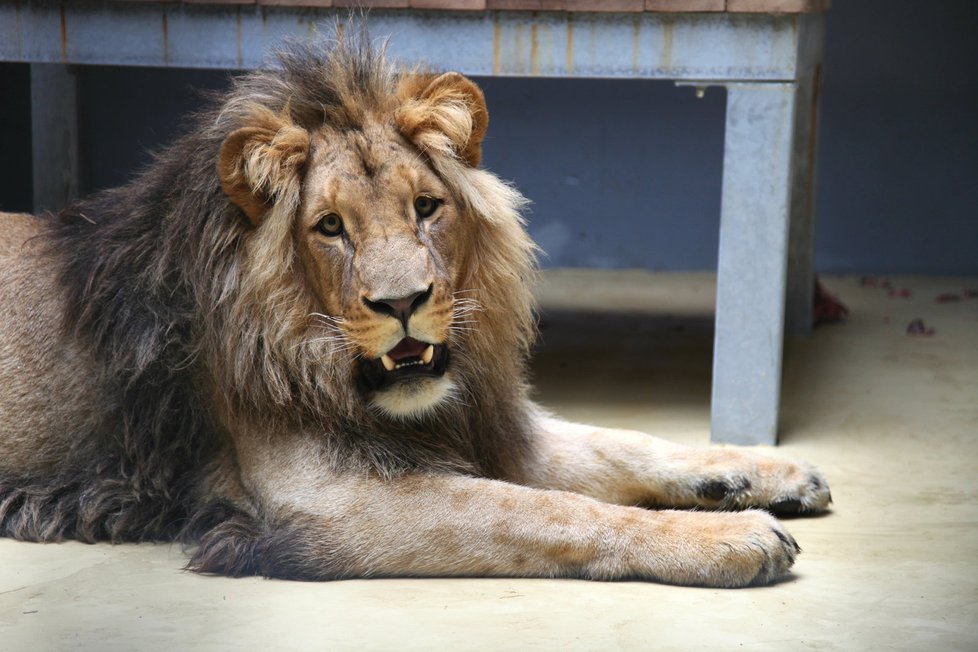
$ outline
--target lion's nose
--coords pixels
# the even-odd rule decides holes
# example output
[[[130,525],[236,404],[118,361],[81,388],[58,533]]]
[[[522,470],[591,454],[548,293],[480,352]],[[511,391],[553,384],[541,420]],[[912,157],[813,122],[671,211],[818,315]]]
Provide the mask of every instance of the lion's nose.
[[[429,285],[427,289],[397,298],[379,298],[373,299],[363,296],[363,303],[373,311],[393,317],[399,320],[407,331],[408,321],[413,313],[431,297],[433,285]]]

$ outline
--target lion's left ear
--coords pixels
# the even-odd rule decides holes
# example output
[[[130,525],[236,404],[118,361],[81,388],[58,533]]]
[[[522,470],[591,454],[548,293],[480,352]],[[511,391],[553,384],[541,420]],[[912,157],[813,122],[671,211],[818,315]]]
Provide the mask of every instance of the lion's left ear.
[[[429,75],[410,75],[402,79],[398,93],[402,103],[395,115],[395,122],[400,132],[424,151],[433,151],[456,156],[470,166],[476,167],[481,159],[481,146],[488,124],[488,113],[483,93],[475,83],[459,73],[449,72],[439,76]]]
[[[252,224],[257,226],[278,195],[292,183],[297,181],[308,154],[309,144],[309,135],[307,131],[294,125],[289,119],[262,108],[255,110],[249,125],[232,132],[222,144],[217,167],[222,188],[232,203],[241,208]]]

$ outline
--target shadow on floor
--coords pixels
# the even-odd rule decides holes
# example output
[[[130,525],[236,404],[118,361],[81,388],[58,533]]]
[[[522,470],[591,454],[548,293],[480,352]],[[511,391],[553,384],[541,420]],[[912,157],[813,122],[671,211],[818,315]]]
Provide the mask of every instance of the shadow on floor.
[[[540,335],[531,370],[538,393],[544,400],[554,392],[565,400],[569,397],[594,398],[596,393],[602,394],[602,399],[621,404],[645,405],[666,403],[709,408],[713,341],[713,317],[696,317],[630,312],[548,310],[543,313],[540,324]]]

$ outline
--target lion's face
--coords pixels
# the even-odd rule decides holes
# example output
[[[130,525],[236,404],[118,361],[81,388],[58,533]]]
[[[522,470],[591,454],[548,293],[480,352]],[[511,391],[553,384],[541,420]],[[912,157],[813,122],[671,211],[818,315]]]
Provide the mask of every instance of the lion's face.
[[[421,412],[440,402],[453,388],[450,359],[454,298],[463,243],[459,212],[447,187],[410,144],[389,126],[370,122],[361,131],[343,133],[327,128],[312,135],[300,209],[295,225],[295,241],[310,287],[322,308],[324,326],[343,338],[355,355],[356,375],[373,405],[392,415],[405,416]]]
[[[350,365],[351,377],[371,407],[399,419],[420,415],[446,399],[455,387],[452,358],[467,329],[459,324],[474,305],[472,295],[472,269],[517,262],[487,251],[478,243],[489,239],[488,230],[513,231],[512,243],[524,249],[522,231],[515,214],[491,226],[460,206],[460,183],[471,188],[500,186],[475,172],[488,116],[480,89],[457,72],[439,76],[414,74],[400,79],[383,105],[338,128],[327,121],[302,128],[282,109],[254,108],[246,124],[229,135],[222,146],[218,169],[223,190],[256,227],[246,248],[244,268],[268,309],[297,339],[329,343],[321,365]],[[283,301],[282,296],[297,296],[291,286],[301,277],[302,301]],[[451,189],[444,179],[456,179]]]

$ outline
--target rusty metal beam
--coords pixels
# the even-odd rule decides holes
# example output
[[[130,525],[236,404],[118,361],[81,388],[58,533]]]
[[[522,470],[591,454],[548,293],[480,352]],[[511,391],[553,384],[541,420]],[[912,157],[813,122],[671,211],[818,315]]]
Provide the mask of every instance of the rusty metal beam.
[[[390,37],[390,53],[396,58],[479,75],[754,81],[795,80],[798,26],[807,16],[765,15],[623,13],[374,11],[369,13],[370,32],[380,38]],[[335,21],[349,18],[348,9],[295,8],[248,5],[215,6],[156,3],[49,4],[0,2],[0,61],[235,69],[260,67],[270,51],[288,37],[308,39],[319,30],[329,34]]]

